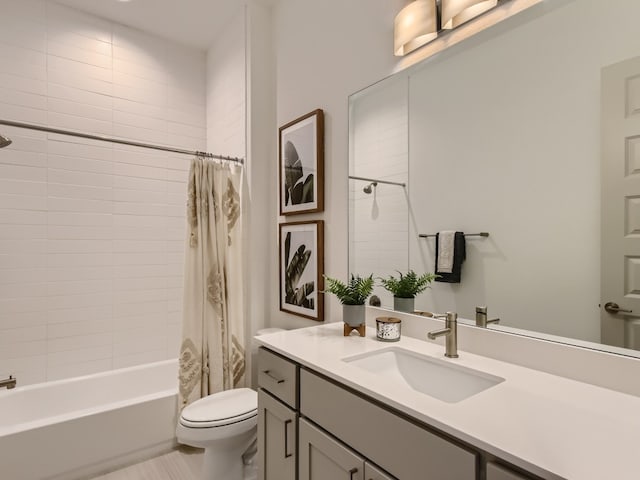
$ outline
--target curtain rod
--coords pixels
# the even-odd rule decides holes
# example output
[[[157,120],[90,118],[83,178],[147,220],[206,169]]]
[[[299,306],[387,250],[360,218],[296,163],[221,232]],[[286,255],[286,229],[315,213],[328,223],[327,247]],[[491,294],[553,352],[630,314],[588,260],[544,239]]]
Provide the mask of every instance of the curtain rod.
[[[90,134],[32,124],[5,120],[0,119],[0,125],[4,125],[52,133],[73,136],[83,138],[139,147],[184,154],[230,161],[244,164],[244,159],[242,158],[220,155],[204,152],[190,150],[173,147],[133,141],[99,135]]]

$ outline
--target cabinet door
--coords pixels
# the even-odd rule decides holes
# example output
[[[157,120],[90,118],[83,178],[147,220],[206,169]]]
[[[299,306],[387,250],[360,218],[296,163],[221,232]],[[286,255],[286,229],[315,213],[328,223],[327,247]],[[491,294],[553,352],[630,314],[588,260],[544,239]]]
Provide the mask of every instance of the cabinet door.
[[[528,480],[528,478],[520,474],[513,471],[507,469],[499,465],[489,462],[487,465],[487,471],[486,480]]]
[[[259,463],[259,480],[296,480],[295,471],[296,427],[297,413],[275,399],[261,389],[258,392],[258,441]]]
[[[395,478],[379,469],[367,462],[365,462],[365,480],[396,480]]]
[[[364,480],[364,460],[346,447],[302,418],[299,422],[299,480]]]

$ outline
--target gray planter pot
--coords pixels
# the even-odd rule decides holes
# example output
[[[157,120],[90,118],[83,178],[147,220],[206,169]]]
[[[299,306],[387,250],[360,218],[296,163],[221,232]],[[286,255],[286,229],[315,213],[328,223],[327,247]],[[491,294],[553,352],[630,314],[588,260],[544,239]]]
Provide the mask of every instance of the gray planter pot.
[[[350,326],[355,327],[359,326],[365,323],[365,305],[343,305],[343,322]]]
[[[409,313],[413,313],[414,311],[415,297],[409,298],[394,297],[394,310],[397,311]]]

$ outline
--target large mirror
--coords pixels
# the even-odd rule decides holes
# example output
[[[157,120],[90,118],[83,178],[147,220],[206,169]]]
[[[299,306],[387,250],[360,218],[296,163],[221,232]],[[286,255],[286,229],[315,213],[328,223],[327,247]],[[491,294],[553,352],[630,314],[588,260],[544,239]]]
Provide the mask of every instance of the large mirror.
[[[490,327],[543,336],[636,356],[640,343],[640,285],[640,37],[637,26],[640,2],[625,0],[550,0],[415,66],[350,96],[350,271],[383,277],[412,269],[419,273],[435,271],[435,237],[420,237],[451,229],[469,234],[488,232],[488,237],[467,235],[460,283],[435,283],[416,299],[415,310],[438,312],[453,310],[474,323],[476,306],[487,306],[489,318],[499,317],[501,322]],[[376,292],[385,307],[392,308],[392,295],[379,287]],[[618,305],[619,311],[603,309],[607,301]]]

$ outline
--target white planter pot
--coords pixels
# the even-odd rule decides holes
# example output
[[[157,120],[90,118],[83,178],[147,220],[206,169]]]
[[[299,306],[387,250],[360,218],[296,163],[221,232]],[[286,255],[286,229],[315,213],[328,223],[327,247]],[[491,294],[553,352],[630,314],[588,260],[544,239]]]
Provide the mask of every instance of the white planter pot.
[[[348,325],[353,327],[357,327],[365,323],[365,305],[343,305],[343,321]]]
[[[413,313],[414,311],[415,297],[409,298],[394,297],[394,310],[397,311],[409,313]]]

